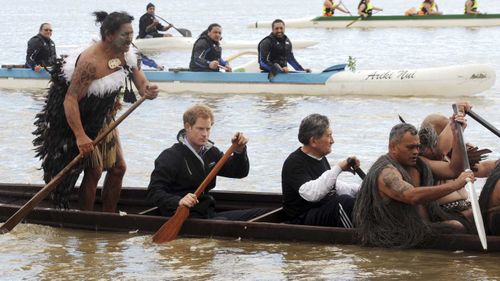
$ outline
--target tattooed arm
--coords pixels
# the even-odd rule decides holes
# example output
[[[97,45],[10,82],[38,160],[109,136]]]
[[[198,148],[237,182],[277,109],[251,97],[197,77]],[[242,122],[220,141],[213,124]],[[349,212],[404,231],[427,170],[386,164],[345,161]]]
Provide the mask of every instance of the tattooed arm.
[[[64,109],[67,121],[74,134],[80,153],[85,154],[83,155],[90,153],[94,148],[91,139],[88,137],[83,128],[80,116],[79,105],[79,101],[85,96],[92,81],[96,79],[96,67],[90,62],[85,61],[82,59],[76,67],[72,76],[71,83],[65,96],[64,105]]]
[[[381,193],[392,199],[408,204],[416,205],[436,200],[454,191],[458,190],[464,186],[466,182],[465,179],[468,177],[473,180],[474,176],[472,172],[463,172],[457,179],[438,186],[431,186],[415,187],[409,183],[404,181],[399,171],[394,166],[390,165],[384,168],[378,178],[378,186]]]

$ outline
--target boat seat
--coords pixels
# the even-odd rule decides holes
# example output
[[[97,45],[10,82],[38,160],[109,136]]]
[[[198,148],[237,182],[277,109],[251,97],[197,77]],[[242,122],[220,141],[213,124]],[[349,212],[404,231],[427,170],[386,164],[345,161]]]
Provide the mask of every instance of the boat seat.
[[[247,221],[249,222],[284,222],[285,218],[283,210],[283,206],[279,208],[275,209],[255,218]]]

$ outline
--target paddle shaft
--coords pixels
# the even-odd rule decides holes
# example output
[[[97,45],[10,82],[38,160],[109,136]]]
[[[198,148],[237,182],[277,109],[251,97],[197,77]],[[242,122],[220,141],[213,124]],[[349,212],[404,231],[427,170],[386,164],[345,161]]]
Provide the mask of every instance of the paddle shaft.
[[[494,126],[488,122],[472,110],[470,110],[466,112],[466,113],[479,123],[496,135],[499,137],[500,137],[500,131]]]
[[[161,17],[155,14],[154,16],[162,20],[166,23],[170,25],[183,36],[186,37],[183,32],[182,32],[172,24],[168,22],[168,21]]]
[[[352,167],[354,171],[362,180],[366,177],[366,173],[359,167],[355,168],[355,163],[354,159],[353,159],[349,157],[347,160],[348,164]]]
[[[487,248],[487,243],[484,225],[480,208],[476,192],[474,186],[472,182],[468,181],[466,185],[466,188],[469,194],[471,204],[473,210],[474,220],[481,243],[484,250],[488,249]],[[455,124],[457,132],[460,149],[463,156],[463,165],[466,170],[470,170],[470,166],[465,144],[463,137],[463,129],[460,123],[456,122]],[[458,112],[457,104],[453,104],[452,107],[455,114],[459,113]]]
[[[39,204],[57,185],[80,161],[84,156],[80,153],[67,165],[47,184],[13,215],[0,227],[0,234],[3,234],[9,232],[33,210],[35,206]],[[102,133],[93,141],[93,145],[97,145],[113,130],[131,113],[146,99],[144,96],[135,103],[123,114],[114,122]]]
[[[345,5],[343,2],[344,1],[340,1],[339,5],[342,5],[346,11],[347,11],[350,16],[352,16],[351,12],[350,11]]]
[[[189,208],[181,204],[177,209],[174,215],[166,222],[162,225],[152,238],[153,242],[158,243],[163,243],[171,241],[175,239],[182,226],[184,222],[189,216]],[[199,186],[194,193],[197,198],[200,196],[208,185],[215,177],[219,171],[233,153],[237,146],[237,143],[233,143],[229,149],[228,149],[210,172]]]
[[[358,21],[360,21],[363,17],[364,16],[360,16],[354,20],[348,24],[347,23],[346,28],[350,27],[352,25]],[[371,14],[373,15],[379,12],[378,10],[374,12]]]

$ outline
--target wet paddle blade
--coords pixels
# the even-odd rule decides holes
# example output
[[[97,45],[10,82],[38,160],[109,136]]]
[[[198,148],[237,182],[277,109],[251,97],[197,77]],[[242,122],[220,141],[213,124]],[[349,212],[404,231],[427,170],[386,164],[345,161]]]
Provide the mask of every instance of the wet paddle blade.
[[[474,220],[481,243],[484,250],[487,250],[487,241],[483,220],[482,215],[479,204],[477,194],[471,181],[466,184],[466,189],[468,192],[473,212]]]
[[[470,181],[465,185],[469,195],[469,199],[471,203],[475,223],[477,230],[483,249],[486,250],[487,248],[487,242],[481,210],[480,209],[477,195],[473,185]],[[460,151],[463,156],[463,165],[466,170],[470,170],[470,166],[465,144],[463,137],[463,129],[460,123],[455,123],[460,149]],[[455,114],[459,113],[457,104],[453,104],[452,107]]]
[[[177,236],[183,224],[189,215],[189,208],[183,206],[179,206],[176,211],[174,215],[165,223],[161,227],[155,234],[152,238],[154,243],[165,243],[174,240]]]
[[[190,30],[183,28],[176,28],[177,31],[184,37],[192,37],[192,34]]]

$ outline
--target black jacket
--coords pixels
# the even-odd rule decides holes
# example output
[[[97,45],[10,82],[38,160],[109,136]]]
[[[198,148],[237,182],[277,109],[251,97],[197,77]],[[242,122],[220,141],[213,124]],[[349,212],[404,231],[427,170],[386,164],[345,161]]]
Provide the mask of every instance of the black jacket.
[[[204,164],[200,160],[190,148],[184,144],[185,131],[181,130],[178,135],[178,142],[171,147],[163,151],[155,161],[155,167],[151,175],[151,179],[148,188],[147,199],[149,203],[159,207],[161,211],[164,215],[170,215],[174,213],[178,206],[179,201],[188,193],[193,193],[198,187],[209,173],[223,154],[217,147],[210,145],[202,157]],[[242,178],[247,176],[249,171],[249,161],[245,150],[242,154],[234,153],[220,170],[217,175],[231,178]],[[216,184],[216,178],[205,189],[205,194],[210,190],[214,188]]]
[[[46,38],[39,34],[35,35],[28,42],[25,66],[32,69],[37,65],[46,66],[51,66],[55,64],[56,58],[56,53],[55,44],[50,38]]]
[[[154,29],[148,32],[146,30],[147,26],[151,25],[155,19],[154,16],[148,13],[144,13],[146,14],[142,15],[139,21],[139,33],[138,38],[145,38],[147,34],[148,35],[151,35],[153,37],[162,37],[163,35],[157,31],[162,31],[166,28],[164,26],[158,23]]]
[[[292,46],[291,42],[285,34],[281,39],[276,38],[272,33],[266,37],[259,42],[258,47],[258,58],[261,71],[270,72],[273,64],[277,63],[282,67],[286,67],[288,62],[295,70],[302,71],[305,69],[298,63],[293,54]]]
[[[215,60],[219,61],[220,65],[224,66],[228,63],[222,59],[222,49],[219,43],[214,41],[206,34],[202,34],[196,41],[193,46],[193,48],[189,67],[191,71],[211,71],[218,72],[220,69],[210,69],[209,66],[210,62]]]

